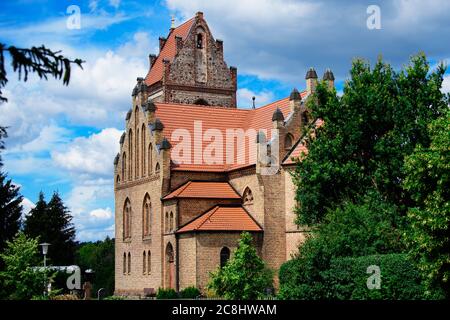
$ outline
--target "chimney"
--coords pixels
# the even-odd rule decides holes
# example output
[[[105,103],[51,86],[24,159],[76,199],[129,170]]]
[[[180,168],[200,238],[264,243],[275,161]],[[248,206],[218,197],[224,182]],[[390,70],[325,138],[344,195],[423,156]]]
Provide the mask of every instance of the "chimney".
[[[149,54],[149,59],[150,69],[151,69],[153,65],[156,60],[157,56],[154,54]]]
[[[219,39],[216,39],[216,47],[217,53],[219,60],[223,59],[223,41]]]
[[[176,48],[176,53],[178,53],[181,49],[183,45],[183,41],[181,36],[175,36]]]
[[[159,47],[160,53],[165,44],[167,40],[165,37],[159,37]]]
[[[293,112],[296,110],[299,110],[301,106],[301,96],[299,92],[295,87],[291,92],[289,100],[290,111]]]
[[[317,85],[318,79],[317,73],[312,66],[308,71],[305,78],[306,79],[306,83],[307,91],[308,95],[314,93]]]
[[[329,90],[332,90],[334,87],[334,82],[335,78],[333,72],[328,68],[325,72],[323,76],[323,79],[328,85]]]

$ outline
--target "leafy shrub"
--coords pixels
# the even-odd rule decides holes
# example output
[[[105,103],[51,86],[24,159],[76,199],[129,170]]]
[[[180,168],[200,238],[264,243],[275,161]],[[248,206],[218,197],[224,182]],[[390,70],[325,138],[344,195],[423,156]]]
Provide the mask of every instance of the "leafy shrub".
[[[199,289],[193,286],[189,287],[187,287],[180,292],[180,297],[183,299],[196,299],[197,297],[201,295],[201,293]]]
[[[301,282],[307,272],[299,259],[290,260],[280,268],[280,283],[282,288],[279,297],[285,299],[324,299],[363,300],[370,299],[393,300],[411,300],[424,299],[425,289],[420,275],[413,262],[408,259],[407,254],[386,254],[384,255],[374,255],[358,257],[341,257],[331,259],[329,269],[317,272],[315,282],[309,281]],[[367,281],[371,273],[367,273],[367,268],[372,265],[380,266],[381,284],[380,289],[368,289]],[[439,294],[432,298],[442,298]]]
[[[156,297],[158,299],[177,299],[178,297],[178,296],[177,292],[173,289],[172,288],[168,289],[159,288],[157,292]]]
[[[60,295],[57,295],[50,299],[53,300],[80,300],[80,299],[77,295],[71,294],[64,294]]]
[[[102,299],[103,300],[126,300],[126,298],[121,296],[116,296],[112,295],[114,296],[108,296]]]

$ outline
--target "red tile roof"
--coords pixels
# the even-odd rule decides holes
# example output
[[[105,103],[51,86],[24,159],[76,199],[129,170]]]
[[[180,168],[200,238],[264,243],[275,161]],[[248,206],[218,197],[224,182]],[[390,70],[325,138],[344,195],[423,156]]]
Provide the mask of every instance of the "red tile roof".
[[[255,164],[256,156],[256,147],[254,154],[250,155],[250,143],[255,143],[256,139],[256,131],[266,128],[269,139],[272,127],[272,115],[276,108],[280,108],[285,118],[290,114],[289,102],[289,98],[285,98],[280,100],[256,109],[242,109],[219,107],[177,104],[155,103],[157,108],[156,117],[160,119],[164,125],[163,135],[172,143],[172,170],[221,172],[240,168]],[[217,129],[222,133],[223,141],[223,151],[218,163],[209,163],[203,159],[199,163],[195,163],[195,153],[202,154],[211,142],[207,141],[202,141],[202,135],[194,135],[194,122],[201,121],[203,135],[209,129]],[[240,158],[238,151],[237,143],[235,140],[234,149],[234,162],[227,165],[226,138],[227,129],[241,129],[245,131],[254,128],[255,136],[245,139],[245,146]],[[176,129],[185,129],[190,133],[191,141],[191,155],[190,163],[181,163],[182,157],[177,155],[176,146],[180,141],[173,135]],[[306,92],[302,92],[302,97],[306,95]]]
[[[202,198],[225,199],[241,199],[241,197],[231,186],[228,182],[211,182],[207,181],[203,182],[189,181],[172,192],[163,198],[165,200],[176,198]]]
[[[175,37],[180,36],[184,40],[188,34],[196,18],[192,18],[185,22],[176,28],[172,30],[169,34],[166,42],[154,63],[150,71],[145,78],[145,83],[149,86],[161,80],[162,80],[163,73],[164,67],[163,63],[163,59],[168,59],[172,61],[176,54],[176,41]]]
[[[242,206],[237,207],[216,206],[203,214],[179,229],[177,233],[205,231],[242,231],[259,232],[264,231],[256,222]]]

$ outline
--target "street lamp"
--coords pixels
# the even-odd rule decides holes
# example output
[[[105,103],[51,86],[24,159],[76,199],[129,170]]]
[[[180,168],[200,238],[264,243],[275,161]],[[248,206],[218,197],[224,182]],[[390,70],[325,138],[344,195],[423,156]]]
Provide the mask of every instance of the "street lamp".
[[[41,243],[40,245],[42,248],[42,252],[44,256],[44,269],[46,266],[46,256],[48,252],[48,249],[51,244],[49,243]]]
[[[44,256],[44,272],[45,278],[44,289],[44,295],[46,295],[49,290],[49,289],[47,286],[47,280],[46,263],[46,256],[48,252],[48,249],[51,244],[49,243],[44,243],[46,242],[40,244],[40,245],[42,248],[42,252]]]

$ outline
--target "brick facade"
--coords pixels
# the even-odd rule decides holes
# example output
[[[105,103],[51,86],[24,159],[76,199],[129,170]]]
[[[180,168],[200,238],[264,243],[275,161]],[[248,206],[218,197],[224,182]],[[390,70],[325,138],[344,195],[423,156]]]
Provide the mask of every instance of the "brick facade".
[[[297,90],[293,94],[285,106],[287,118],[274,113],[270,124],[279,130],[280,144],[278,158],[279,170],[272,175],[261,174],[264,164],[258,156],[255,163],[231,170],[184,170],[176,167],[171,160],[171,146],[165,135],[164,124],[158,124],[154,108],[157,102],[179,102],[179,112],[183,114],[183,104],[195,104],[200,98],[209,105],[218,105],[227,108],[236,108],[236,68],[228,68],[223,58],[223,43],[219,40],[214,40],[202,14],[198,13],[191,22],[184,38],[161,39],[161,49],[175,41],[176,55],[165,61],[161,80],[144,86],[153,75],[138,79],[132,98],[132,107],[126,117],[126,128],[120,143],[120,151],[115,161],[115,231],[116,237],[115,282],[116,294],[127,295],[141,295],[152,290],[170,287],[180,290],[191,285],[205,289],[209,274],[219,266],[221,249],[227,247],[232,253],[236,248],[240,232],[232,231],[197,232],[177,233],[180,228],[216,205],[241,205],[264,231],[253,233],[256,248],[269,267],[277,271],[305,239],[308,231],[295,225],[295,189],[290,173],[295,166],[282,164],[298,143],[305,125],[307,110]],[[161,199],[187,182],[196,180],[226,182],[240,195],[242,199],[196,198],[173,198],[166,200]],[[206,106],[196,106],[208,112],[213,112],[213,108]],[[152,66],[156,66],[155,57],[151,57]],[[271,118],[272,114],[260,113],[265,117]],[[202,43],[198,45],[199,33]],[[264,143],[259,140],[258,148]],[[278,281],[275,275],[275,286]]]

